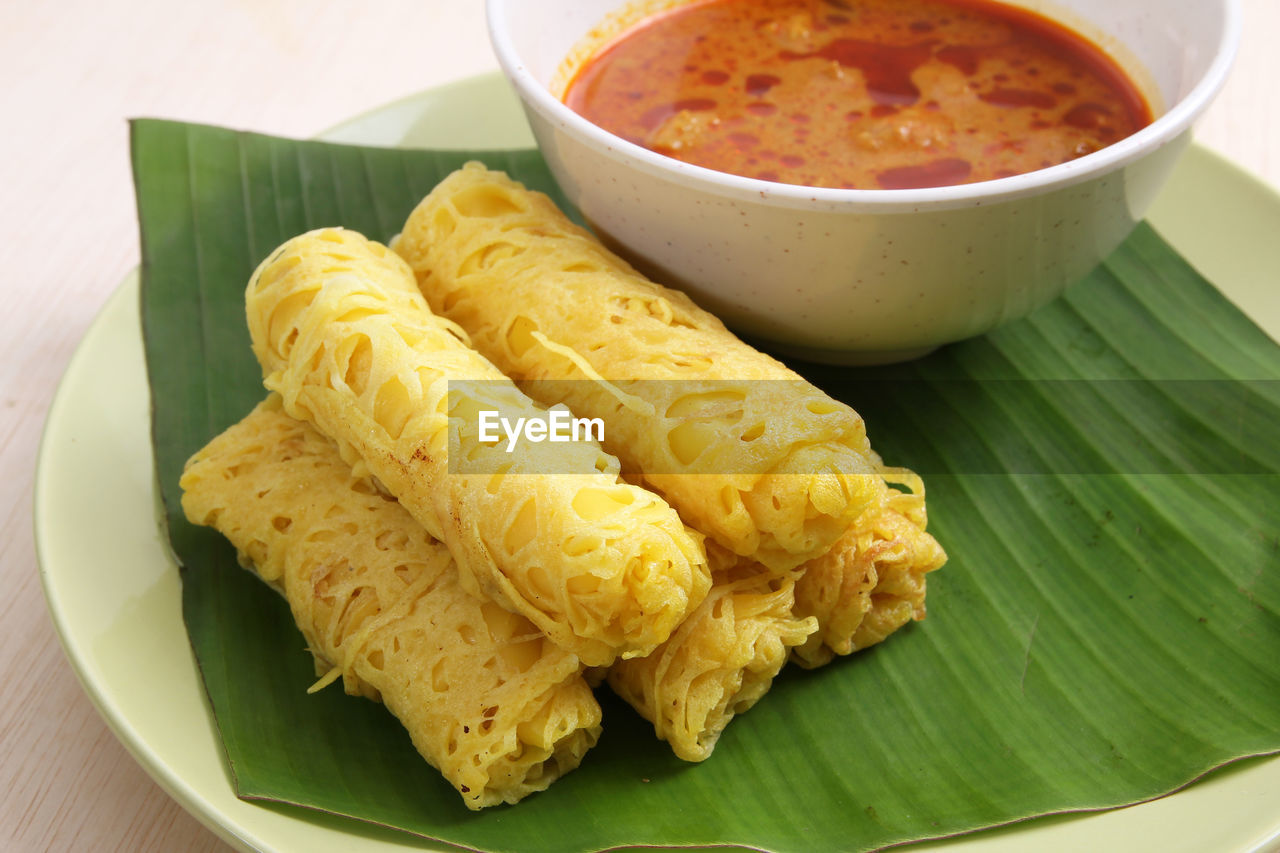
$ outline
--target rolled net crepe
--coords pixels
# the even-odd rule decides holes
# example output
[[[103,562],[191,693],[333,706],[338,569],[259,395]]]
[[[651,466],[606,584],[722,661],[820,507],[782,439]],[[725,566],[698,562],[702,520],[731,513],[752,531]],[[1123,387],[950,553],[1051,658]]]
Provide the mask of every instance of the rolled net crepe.
[[[701,761],[710,756],[720,735],[735,715],[749,709],[770,689],[773,680],[787,661],[790,650],[805,641],[818,627],[816,619],[793,616],[795,573],[773,574],[754,564],[730,559],[734,567],[718,573],[708,597],[662,646],[647,657],[615,662],[606,675],[610,687],[654,725],[657,736],[670,744],[676,756],[688,761]]]
[[[581,661],[548,641],[529,621],[466,593],[448,550],[367,479],[355,476],[330,442],[309,426],[286,415],[274,395],[192,457],[181,480],[184,512],[193,523],[214,527],[231,541],[248,567],[284,595],[326,682],[340,675],[347,692],[381,700],[404,725],[417,749],[457,789],[470,809],[519,800],[576,767],[600,734],[600,709],[581,675]]]
[[[806,563],[795,589],[795,614],[816,617],[820,628],[792,651],[793,659],[809,669],[828,663],[836,655],[846,655],[879,642],[910,621],[925,618],[926,574],[941,567],[946,561],[945,552],[925,530],[927,519],[923,484],[915,474],[898,471],[895,475],[910,491],[887,489],[876,503],[866,509],[830,551]]]
[[[781,572],[826,552],[884,488],[860,416],[773,359],[743,343],[684,294],[650,282],[563,215],[548,198],[474,162],[445,178],[417,207],[391,246],[407,260],[432,308],[465,328],[473,345],[543,404],[565,403],[576,414],[605,420],[605,447],[622,460],[623,468],[663,495],[692,526],[734,552]]]
[[[254,351],[264,370],[266,387],[281,394],[285,410],[335,440],[344,458],[359,474],[370,473],[434,536],[449,545],[464,587],[528,618],[557,643],[593,666],[611,663],[615,657],[646,654],[663,641],[705,594],[711,583],[701,544],[660,497],[618,479],[619,464],[594,441],[543,443],[509,454],[502,443],[482,443],[477,438],[478,412],[487,409],[511,416],[540,417],[545,415],[494,366],[464,343],[465,333],[430,312],[404,262],[386,248],[350,231],[324,228],[290,240],[263,262],[249,282],[245,301]],[[456,464],[468,463],[481,473],[453,473],[450,454]]]

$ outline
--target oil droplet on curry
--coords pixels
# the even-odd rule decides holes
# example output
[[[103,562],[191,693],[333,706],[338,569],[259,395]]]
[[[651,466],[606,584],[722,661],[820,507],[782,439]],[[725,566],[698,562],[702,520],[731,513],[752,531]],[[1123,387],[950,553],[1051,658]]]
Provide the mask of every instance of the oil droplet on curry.
[[[1122,139],[1151,122],[1151,110],[1136,87],[1106,54],[1081,36],[1041,15],[988,0],[705,0],[657,15],[622,35],[585,63],[569,84],[566,105],[604,129],[654,151],[711,169],[770,181],[830,188],[903,189],[979,182],[1032,171],[1075,159]]]

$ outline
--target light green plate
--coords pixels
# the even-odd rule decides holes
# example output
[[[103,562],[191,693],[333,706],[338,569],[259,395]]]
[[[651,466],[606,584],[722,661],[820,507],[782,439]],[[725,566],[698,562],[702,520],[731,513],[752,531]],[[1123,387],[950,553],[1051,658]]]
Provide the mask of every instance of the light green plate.
[[[395,832],[301,810],[242,802],[235,797],[181,618],[179,574],[160,528],[149,437],[149,405],[138,312],[138,279],[134,273],[118,288],[90,329],[71,362],[51,407],[39,455],[35,497],[35,532],[45,594],[65,650],[87,692],[121,741],[166,791],[223,838],[242,849],[308,851],[423,849],[428,843]],[[1001,851],[1093,849],[1255,851],[1280,847],[1280,758],[1244,762],[1167,798],[1127,809],[1037,820],[1026,825],[913,848],[981,853]],[[1280,338],[1280,240],[1280,195],[1209,152],[1192,147],[1150,217],[1166,238],[1274,337]],[[334,141],[436,147],[515,147],[533,144],[518,104],[501,77],[493,74],[436,89],[360,116],[325,134]]]

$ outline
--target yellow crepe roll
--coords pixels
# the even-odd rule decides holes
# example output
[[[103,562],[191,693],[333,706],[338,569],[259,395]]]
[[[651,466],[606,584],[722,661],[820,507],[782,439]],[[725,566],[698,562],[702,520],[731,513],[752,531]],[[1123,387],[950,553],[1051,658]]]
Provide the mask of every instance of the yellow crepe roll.
[[[946,553],[925,529],[927,520],[921,479],[907,472],[896,473],[911,491],[887,489],[876,504],[866,509],[830,551],[804,564],[795,592],[795,615],[816,618],[820,628],[792,651],[793,657],[802,667],[813,668],[827,663],[837,655],[845,655],[878,643],[910,621],[925,618],[926,574],[944,565]]]
[[[355,476],[331,442],[309,426],[286,415],[274,394],[240,423],[221,434],[189,461],[181,481],[184,511],[191,522],[216,528],[232,542],[249,568],[284,595],[326,682],[341,677],[347,692],[381,700],[404,725],[417,749],[459,792],[470,809],[515,802],[576,767],[600,734],[600,709],[581,675],[582,662],[546,639],[528,620],[473,597],[462,588],[454,562],[445,546],[431,537],[398,503],[379,492],[369,479]]]
[[[623,470],[663,495],[692,526],[741,556],[783,572],[828,550],[883,487],[876,475],[880,462],[870,448],[860,416],[775,360],[745,344],[683,294],[648,281],[562,214],[550,199],[474,162],[444,179],[413,212],[392,247],[408,261],[432,309],[466,329],[473,345],[543,404],[563,403],[578,415],[601,418],[606,425],[604,447],[622,460]]]
[[[647,657],[616,662],[608,671],[607,680],[613,690],[653,724],[658,737],[668,742],[679,758],[695,762],[707,759],[731,718],[753,706],[769,689],[773,680],[788,659],[790,650],[804,642],[817,628],[816,619],[793,616],[795,573],[773,574],[756,565],[741,563],[737,568],[718,574],[707,598],[665,644]]]
[[[370,473],[435,537],[451,548],[465,588],[529,619],[552,640],[593,666],[649,652],[664,640],[705,595],[711,581],[699,537],[685,528],[676,512],[653,492],[619,481],[619,463],[592,440],[530,444],[513,453],[508,442],[486,438],[480,426],[482,412],[545,420],[547,414],[464,341],[465,334],[429,310],[406,263],[385,247],[349,230],[321,229],[289,240],[261,264],[247,285],[246,304],[253,349],[263,369],[266,387],[281,394],[285,410],[333,439],[358,474]]]

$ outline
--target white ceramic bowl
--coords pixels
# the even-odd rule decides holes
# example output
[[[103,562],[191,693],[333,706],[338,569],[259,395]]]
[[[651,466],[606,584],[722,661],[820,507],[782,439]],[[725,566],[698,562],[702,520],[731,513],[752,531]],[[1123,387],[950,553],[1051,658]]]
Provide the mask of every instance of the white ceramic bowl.
[[[561,187],[602,238],[654,279],[687,291],[736,330],[802,357],[841,363],[873,363],[911,358],[946,343],[984,333],[1047,302],[1106,258],[1140,220],[1190,139],[1190,126],[1222,86],[1238,44],[1241,11],[1234,0],[1010,0],[1071,26],[1103,47],[1132,75],[1152,103],[1158,119],[1138,133],[1096,153],[1037,172],[968,185],[906,190],[839,190],[787,185],[730,175],[668,158],[614,136],[577,115],[558,99],[565,82],[565,63],[654,9],[672,6],[675,0],[644,0],[624,7],[623,0],[486,0],[490,33],[497,57],[523,103],[540,148]]]

